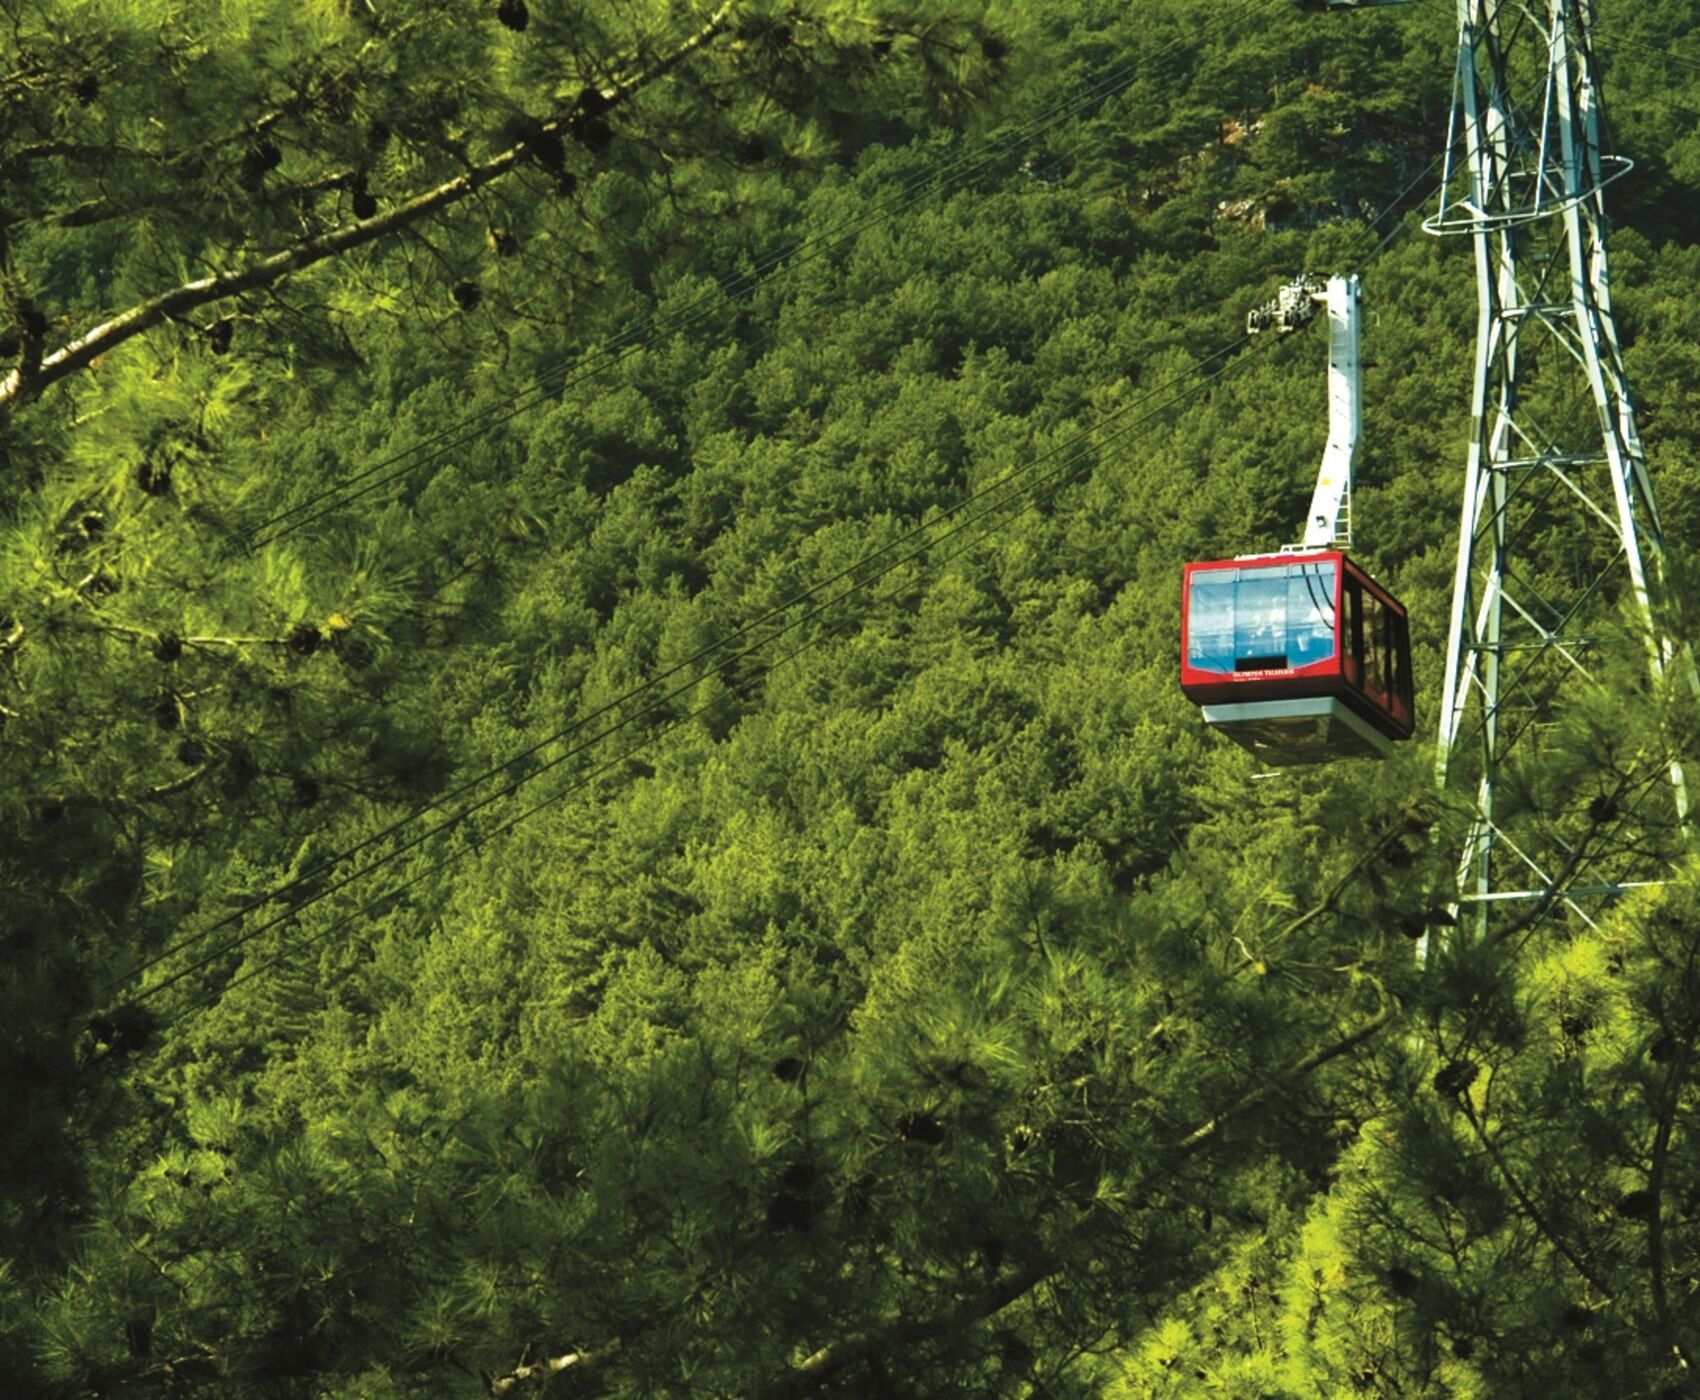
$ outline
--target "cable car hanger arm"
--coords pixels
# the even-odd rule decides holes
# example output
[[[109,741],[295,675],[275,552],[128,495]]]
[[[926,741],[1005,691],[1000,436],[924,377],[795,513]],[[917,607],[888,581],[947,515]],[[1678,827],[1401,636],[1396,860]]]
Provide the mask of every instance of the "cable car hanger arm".
[[[1362,421],[1361,330],[1361,290],[1358,276],[1327,278],[1302,277],[1283,286],[1274,299],[1247,314],[1247,332],[1253,334],[1272,329],[1283,334],[1307,325],[1321,305],[1327,308],[1330,342],[1329,365],[1329,435],[1307,516],[1302,541],[1283,547],[1283,553],[1328,548],[1352,548],[1350,497]]]

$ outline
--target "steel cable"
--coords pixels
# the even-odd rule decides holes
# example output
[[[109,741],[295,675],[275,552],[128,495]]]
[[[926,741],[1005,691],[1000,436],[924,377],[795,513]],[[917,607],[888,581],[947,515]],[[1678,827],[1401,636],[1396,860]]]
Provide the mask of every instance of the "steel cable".
[[[1105,427],[1241,348],[1251,337],[1244,337],[1211,353],[1185,376],[1176,376],[946,510],[772,608],[663,671],[456,787],[450,793],[318,863],[288,882],[237,908],[206,928],[173,942],[100,990],[103,997],[156,966],[243,920],[247,915],[307,885],[337,865],[395,835],[454,798],[464,796],[551,745],[566,740],[730,644],[838,584],[974,506],[1003,491],[1060,454],[1080,449]],[[934,539],[929,539],[825,602],[819,602],[775,633],[737,651],[631,715],[617,720],[505,786],[466,806],[439,825],[428,828],[245,933],[224,941],[211,953],[148,988],[149,996],[234,946],[270,928],[448,830],[525,783],[565,763],[627,725],[656,711],[720,670],[748,656],[879,579],[1007,502],[995,502]],[[1073,463],[1066,457],[1063,463],[1011,493],[1012,500],[1046,482]],[[1132,429],[1124,424],[1113,437]],[[1150,417],[1170,406],[1164,403]]]
[[[943,532],[763,639],[586,742],[463,809],[447,822],[277,916],[227,941],[129,999],[137,1005],[257,938],[426,840],[458,827],[477,812],[506,797],[606,737],[649,714],[728,667],[794,631],[807,622],[846,601],[953,536],[1031,498],[1048,480],[1059,487],[1096,455],[1083,450],[1020,490]],[[458,862],[465,855],[620,766],[670,732],[700,717],[720,701],[718,696],[657,728],[617,754],[471,840],[471,845],[445,853],[416,874],[392,886],[307,939],[296,941],[273,957],[221,984],[210,997],[193,1001],[187,1015],[211,1005],[231,989],[271,969],[292,953],[311,947],[348,928],[412,886]],[[1094,439],[1096,425],[1070,441],[1092,438],[1084,448],[1112,443],[1196,396],[1250,359],[1241,356],[1132,421]],[[743,688],[753,685],[821,642],[820,635],[810,637],[737,684]],[[937,562],[947,562],[970,549],[995,527],[996,521]],[[1216,352],[1197,368],[1225,356],[1247,343],[1243,340]]]
[[[683,332],[720,313],[720,298],[735,300],[750,295],[785,272],[831,252],[867,228],[913,208],[936,191],[968,179],[1047,130],[1116,95],[1145,67],[1175,54],[1184,42],[1196,42],[1199,36],[1186,36],[1160,51],[1124,65],[1092,83],[1084,93],[1057,103],[1016,130],[998,137],[986,147],[954,158],[903,183],[895,196],[820,232],[757,258],[752,268],[709,291],[672,315],[630,327],[588,355],[585,365],[571,359],[539,375],[534,384],[356,472],[351,478],[271,516],[241,534],[243,546],[251,551],[291,535],[400,479],[540,404],[552,391],[564,391],[613,368],[667,336]],[[1240,18],[1224,11],[1221,28]],[[1272,8],[1282,0],[1267,0],[1264,8]]]

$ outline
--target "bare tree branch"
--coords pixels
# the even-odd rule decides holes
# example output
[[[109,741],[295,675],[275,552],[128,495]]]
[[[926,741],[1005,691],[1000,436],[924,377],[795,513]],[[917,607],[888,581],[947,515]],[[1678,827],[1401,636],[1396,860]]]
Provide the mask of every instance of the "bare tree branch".
[[[163,322],[214,302],[271,285],[306,267],[385,237],[461,201],[513,170],[543,141],[572,134],[574,121],[587,115],[602,116],[666,74],[723,32],[736,0],[726,0],[700,29],[657,61],[608,88],[586,90],[570,110],[541,123],[526,138],[458,176],[374,216],[302,241],[241,268],[188,282],[127,309],[36,361],[30,354],[0,380],[0,418],[37,397],[50,385],[88,367],[95,359]]]
[[[488,1382],[488,1393],[495,1398],[508,1396],[523,1388],[544,1385],[557,1376],[569,1371],[582,1371],[608,1358],[618,1351],[622,1343],[617,1339],[593,1351],[579,1350],[517,1366],[507,1373]]]

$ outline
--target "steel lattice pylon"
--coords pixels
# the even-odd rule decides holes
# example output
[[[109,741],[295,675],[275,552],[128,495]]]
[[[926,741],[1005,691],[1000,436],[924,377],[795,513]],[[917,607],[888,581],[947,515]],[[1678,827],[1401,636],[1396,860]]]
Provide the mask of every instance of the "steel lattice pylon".
[[[1662,629],[1665,547],[1613,317],[1606,240],[1604,191],[1630,164],[1603,151],[1597,76],[1591,42],[1593,0],[1458,0],[1460,29],[1451,134],[1439,209],[1424,228],[1473,240],[1480,296],[1471,427],[1438,738],[1437,774],[1441,787],[1473,795],[1475,813],[1459,866],[1464,929],[1486,934],[1490,920],[1519,901],[1556,899],[1586,920],[1588,899],[1659,877],[1670,838],[1596,843],[1507,783],[1517,761],[1538,755],[1559,694],[1596,676],[1599,640],[1628,614],[1644,627],[1655,684],[1674,666],[1693,667]],[[1635,795],[1635,823],[1662,833],[1674,832],[1688,813],[1682,771],[1672,763],[1667,780]]]

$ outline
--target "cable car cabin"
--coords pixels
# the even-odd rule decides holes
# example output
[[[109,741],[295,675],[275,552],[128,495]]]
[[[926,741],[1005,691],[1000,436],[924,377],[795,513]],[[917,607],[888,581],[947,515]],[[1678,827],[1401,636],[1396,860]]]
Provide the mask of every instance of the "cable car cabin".
[[[1414,722],[1407,615],[1404,608],[1340,551],[1317,551],[1185,565],[1183,586],[1181,679],[1184,695],[1202,707],[1203,719],[1270,765],[1292,765],[1349,757],[1387,757],[1393,741],[1409,738]]]

